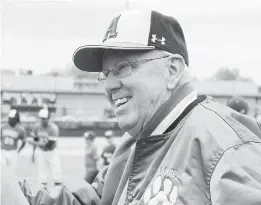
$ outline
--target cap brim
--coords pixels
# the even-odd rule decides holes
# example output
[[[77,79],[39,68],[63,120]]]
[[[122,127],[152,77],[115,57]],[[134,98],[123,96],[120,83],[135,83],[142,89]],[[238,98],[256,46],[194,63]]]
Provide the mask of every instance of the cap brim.
[[[73,59],[75,66],[81,70],[89,72],[98,72],[102,71],[102,55],[104,51],[105,50],[109,49],[120,50],[151,50],[156,48],[154,46],[150,46],[138,44],[130,43],[111,43],[109,44],[93,45],[89,45],[83,46],[79,48],[74,52]]]

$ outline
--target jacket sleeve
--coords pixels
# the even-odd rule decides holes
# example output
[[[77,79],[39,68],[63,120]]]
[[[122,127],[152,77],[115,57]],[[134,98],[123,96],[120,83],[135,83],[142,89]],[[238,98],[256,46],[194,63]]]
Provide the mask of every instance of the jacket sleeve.
[[[107,170],[107,166],[98,174],[93,184],[92,185],[84,181],[80,182],[77,181],[77,186],[73,186],[73,187],[68,184],[60,187],[56,187],[52,190],[47,190],[43,188],[37,191],[36,194],[32,194],[32,192],[26,181],[20,184],[22,191],[27,199],[31,205],[91,205],[100,205],[101,194],[103,189],[104,180]]]
[[[219,160],[212,174],[210,182],[210,194],[212,205],[254,205],[261,204],[261,143],[253,142],[247,142],[242,144],[234,146],[224,152],[222,156]]]
[[[84,186],[82,186],[80,190],[83,195],[79,197],[79,194],[77,194],[71,190],[66,186],[62,186],[56,187],[55,188],[51,190],[47,190],[44,188],[39,189],[36,193],[37,194],[32,194],[31,190],[26,181],[20,184],[23,193],[30,205],[88,205],[90,204],[97,205],[100,203],[100,199],[94,188],[89,184],[85,182]],[[12,196],[16,196],[15,192]],[[79,189],[76,190],[79,192]]]
[[[232,117],[249,129],[257,136],[261,139],[261,127],[258,121],[257,121],[253,118],[249,116],[233,112],[232,114],[231,112],[231,117]]]

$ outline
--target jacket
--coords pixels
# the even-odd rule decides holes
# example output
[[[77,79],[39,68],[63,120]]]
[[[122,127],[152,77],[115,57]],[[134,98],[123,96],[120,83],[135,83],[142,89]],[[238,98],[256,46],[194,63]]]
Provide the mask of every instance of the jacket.
[[[50,203],[46,200],[44,204],[61,204],[65,205],[80,204],[124,205],[149,204],[165,204],[190,205],[194,204],[223,205],[250,205],[261,204],[261,131],[257,124],[254,120],[236,112],[222,104],[216,102],[210,97],[202,96],[193,101],[169,127],[163,134],[151,135],[156,126],[164,119],[173,108],[194,89],[190,84],[184,86],[165,104],[144,129],[137,140],[126,134],[117,148],[112,158],[110,166],[99,173],[92,185],[86,184],[75,193],[64,186],[56,197],[51,197]],[[51,196],[44,195],[43,200]],[[42,203],[30,203],[39,205]]]

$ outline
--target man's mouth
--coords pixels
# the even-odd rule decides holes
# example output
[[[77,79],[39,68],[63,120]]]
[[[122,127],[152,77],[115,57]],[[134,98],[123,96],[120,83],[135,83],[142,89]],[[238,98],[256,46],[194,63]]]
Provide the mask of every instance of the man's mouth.
[[[114,105],[116,109],[117,108],[127,103],[131,98],[132,97],[122,97],[124,98],[119,98],[114,101]]]

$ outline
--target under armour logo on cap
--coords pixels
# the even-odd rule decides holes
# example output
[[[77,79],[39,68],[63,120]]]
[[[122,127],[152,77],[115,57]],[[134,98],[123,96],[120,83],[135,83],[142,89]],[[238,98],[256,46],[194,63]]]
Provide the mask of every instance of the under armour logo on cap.
[[[161,45],[165,45],[165,40],[167,40],[163,37],[160,39],[156,37],[156,34],[152,34],[152,36],[151,41],[155,43],[157,41],[161,42]]]

